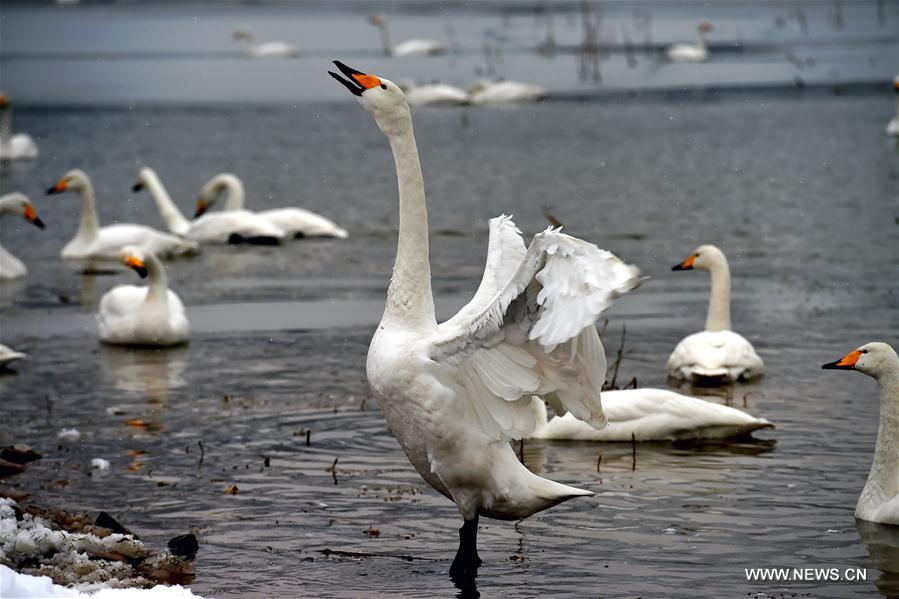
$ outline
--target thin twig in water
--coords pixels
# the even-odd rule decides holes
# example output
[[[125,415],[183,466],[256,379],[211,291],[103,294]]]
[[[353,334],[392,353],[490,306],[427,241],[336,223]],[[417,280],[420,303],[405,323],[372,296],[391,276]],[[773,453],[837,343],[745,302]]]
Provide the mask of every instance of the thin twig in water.
[[[637,379],[635,376],[625,385],[624,389],[637,389],[638,387]]]
[[[602,454],[600,453],[598,454],[597,467],[597,473],[601,473],[601,468]]]
[[[601,340],[603,340],[609,323],[609,319],[604,319],[603,325],[600,331],[599,332],[599,336]]]
[[[339,458],[338,456],[337,458],[335,458],[329,470],[331,472],[334,485],[338,485],[338,482],[336,474],[336,466],[338,462]]]
[[[203,444],[202,441],[198,441],[198,445],[201,453],[200,456],[197,467],[199,469],[202,465],[204,460],[205,454],[205,449]]]
[[[311,442],[310,443],[311,432],[308,428],[305,432],[305,443],[307,447],[310,446]]]
[[[524,453],[524,441],[523,437],[520,441],[519,446],[519,459],[522,464],[525,464]]]
[[[610,390],[618,389],[617,384],[617,378],[624,351],[624,345],[626,337],[626,325],[622,325],[622,335],[617,353],[616,359],[613,366],[613,372],[611,380],[604,388]]]
[[[632,471],[635,471],[636,467],[636,442],[635,435],[632,431],[631,437],[632,443]]]

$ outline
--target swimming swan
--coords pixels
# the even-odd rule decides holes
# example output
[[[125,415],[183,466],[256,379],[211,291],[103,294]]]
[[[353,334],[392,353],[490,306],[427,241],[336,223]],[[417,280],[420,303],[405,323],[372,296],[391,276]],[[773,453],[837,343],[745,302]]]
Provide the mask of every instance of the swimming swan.
[[[528,249],[509,216],[491,219],[487,261],[482,281],[473,299],[450,320],[437,324],[430,277],[427,212],[423,178],[409,108],[402,91],[393,82],[360,72],[335,61],[343,76],[329,73],[353,93],[388,138],[394,158],[399,190],[399,230],[397,254],[384,314],[372,340],[367,357],[367,379],[392,431],[417,472],[436,490],[455,502],[464,520],[458,550],[449,573],[454,577],[471,577],[480,563],[476,543],[479,516],[512,520],[521,519],[569,499],[594,493],[540,478],[519,463],[508,441],[528,435],[537,426],[530,406],[532,396],[543,396],[560,415],[568,411],[599,429],[607,423],[599,397],[606,369],[604,352],[594,322],[614,299],[639,284],[639,270],[596,246],[551,229],[535,236]]]
[[[305,209],[293,207],[264,210],[249,213],[268,222],[282,231],[287,235],[298,238],[307,237],[327,237],[346,238],[348,233],[329,219]],[[216,202],[223,193],[228,192],[223,214],[236,211],[248,212],[244,209],[245,193],[241,179],[230,173],[220,173],[211,179],[202,189],[197,204],[196,215],[202,215]]]
[[[702,21],[697,27],[697,40],[696,44],[684,43],[675,44],[668,48],[667,53],[668,59],[674,62],[703,62],[707,60],[708,54],[705,38],[705,34],[713,30],[712,25],[706,21]]]
[[[856,518],[882,524],[899,525],[899,357],[890,345],[880,342],[873,342],[860,347],[836,361],[823,365],[822,369],[833,369],[856,370],[876,379],[880,387],[880,408],[879,427],[872,465],[865,485],[857,503],[855,514]]]
[[[12,107],[6,94],[0,92],[0,161],[8,161],[20,159],[35,159],[38,155],[38,148],[31,136],[25,133],[14,134],[12,130]]]
[[[159,256],[168,257],[195,252],[199,248],[196,242],[158,231],[150,227],[134,224],[116,224],[100,228],[93,187],[87,174],[80,170],[75,169],[68,172],[52,187],[45,193],[49,195],[72,191],[77,192],[81,195],[82,206],[80,226],[74,238],[62,248],[61,257],[68,259],[96,259],[109,260],[118,259],[123,247],[130,245],[138,246]]]
[[[483,105],[491,105],[530,102],[539,101],[545,97],[546,90],[541,86],[513,81],[502,81],[492,82],[485,80],[478,80],[469,91],[472,104]]]
[[[705,330],[688,336],[679,343],[668,359],[667,368],[669,376],[693,382],[730,382],[749,379],[764,374],[764,364],[748,340],[730,329],[730,273],[726,257],[721,250],[711,244],[698,247],[686,260],[671,268],[676,271],[697,269],[709,271],[711,276],[711,288],[707,320]]]
[[[399,86],[405,93],[407,103],[411,106],[436,105],[466,105],[471,103],[470,95],[465,91],[452,85],[440,83],[435,83],[419,85],[410,80],[401,82]]]
[[[257,43],[255,36],[252,32],[247,29],[240,29],[234,32],[233,37],[234,41],[246,41],[247,44],[246,49],[247,55],[253,58],[297,58],[301,53],[300,49],[285,42],[276,41],[261,43]]]
[[[164,267],[154,254],[135,246],[128,246],[121,251],[121,261],[137,272],[141,278],[149,278],[149,286],[119,285],[107,292],[101,299],[97,316],[100,340],[107,344],[156,347],[177,345],[188,342],[190,329],[183,305],[179,297],[167,287],[167,279]]]
[[[6,345],[0,344],[0,368],[4,368],[13,362],[25,358],[27,354],[16,351]]]
[[[547,421],[545,403],[535,398],[531,403],[538,421],[537,429],[529,436],[536,439],[593,441],[604,442],[630,442],[633,434],[635,441],[721,440],[749,435],[754,430],[775,427],[768,420],[756,418],[737,409],[662,389],[640,388],[641,389],[606,391],[602,392],[602,408],[608,419],[608,425],[599,431],[567,414]]]
[[[0,216],[7,214],[15,214],[21,216],[39,228],[43,230],[44,224],[37,215],[28,197],[21,193],[15,192],[0,197]],[[11,253],[0,246],[0,279],[11,279],[27,275],[27,267]]]
[[[173,201],[155,171],[148,167],[141,167],[132,190],[137,192],[145,188],[149,190],[169,231],[175,234],[203,243],[250,243],[268,245],[278,244],[286,235],[284,231],[267,220],[254,213],[238,208],[231,210],[203,214],[192,221],[188,220]],[[214,185],[215,177],[204,186],[204,190]],[[207,209],[204,200],[202,213]]]
[[[389,28],[385,16],[378,14],[369,15],[369,23],[379,28],[381,34],[384,51],[386,56],[396,56],[398,57],[422,55],[437,55],[445,53],[446,49],[444,45],[437,41],[432,39],[411,39],[400,43],[395,46],[392,45]]]

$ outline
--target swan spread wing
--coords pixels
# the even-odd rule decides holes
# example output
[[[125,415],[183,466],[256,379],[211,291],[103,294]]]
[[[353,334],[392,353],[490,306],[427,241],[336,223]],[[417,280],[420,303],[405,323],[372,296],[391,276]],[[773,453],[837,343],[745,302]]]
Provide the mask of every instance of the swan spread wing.
[[[599,429],[606,424],[599,396],[606,369],[605,354],[593,323],[615,298],[639,285],[639,270],[596,246],[551,229],[535,236],[529,248],[525,251],[516,227],[507,216],[491,221],[490,245],[484,276],[475,298],[454,317],[439,326],[431,356],[446,372],[457,395],[470,403],[470,417],[491,439],[518,438],[531,432],[537,426],[529,406],[531,394],[544,397],[558,414],[569,413]]]

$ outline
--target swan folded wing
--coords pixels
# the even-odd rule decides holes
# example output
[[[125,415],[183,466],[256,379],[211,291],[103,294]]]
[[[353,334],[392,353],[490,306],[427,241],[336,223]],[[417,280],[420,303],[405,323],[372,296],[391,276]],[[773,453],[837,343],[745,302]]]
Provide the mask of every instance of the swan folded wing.
[[[487,270],[475,298],[452,319],[441,325],[431,356],[454,379],[456,391],[469,403],[471,418],[492,438],[519,438],[530,433],[536,425],[529,405],[532,394],[547,399],[557,414],[569,413],[599,429],[606,423],[599,396],[605,373],[605,355],[594,324],[600,313],[608,307],[613,299],[639,285],[639,270],[593,245],[553,230],[537,235],[507,282],[499,286],[489,301],[484,300],[500,274],[510,270],[497,236],[506,235],[509,222],[497,224],[496,236],[491,223],[491,242]]]

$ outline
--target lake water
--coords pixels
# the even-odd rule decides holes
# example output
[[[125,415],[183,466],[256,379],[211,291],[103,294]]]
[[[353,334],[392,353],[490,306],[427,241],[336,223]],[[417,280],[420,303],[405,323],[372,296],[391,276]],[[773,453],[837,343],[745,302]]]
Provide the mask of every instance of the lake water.
[[[112,513],[153,546],[195,527],[201,540],[194,591],[209,596],[445,596],[459,593],[447,576],[460,522],[455,507],[421,481],[390,434],[364,379],[365,352],[381,311],[395,248],[396,184],[389,148],[372,121],[325,73],[332,57],[396,80],[437,64],[442,78],[473,79],[483,31],[510,21],[522,48],[539,40],[546,26],[512,4],[396,14],[397,39],[418,30],[440,38],[450,20],[471,49],[451,68],[449,57],[403,61],[377,57],[377,35],[363,22],[368,10],[395,6],[352,4],[338,10],[290,5],[131,5],[3,6],[3,85],[19,93],[14,126],[39,140],[41,158],[0,168],[0,187],[29,193],[47,229],[4,217],[1,243],[28,264],[29,277],[0,288],[0,339],[30,356],[0,380],[4,414],[0,443],[25,442],[47,455],[11,483],[31,493],[33,503]],[[613,53],[600,84],[578,82],[575,54],[547,58],[509,48],[505,74],[551,87],[549,102],[498,109],[418,109],[413,114],[428,191],[435,295],[441,315],[450,315],[476,288],[483,268],[487,218],[509,212],[528,235],[545,228],[545,205],[576,234],[614,252],[653,278],[608,311],[607,354],[613,355],[627,326],[622,376],[645,386],[666,386],[664,362],[678,340],[704,323],[708,284],[705,274],[669,271],[700,243],[716,243],[728,254],[733,274],[733,321],[767,363],[766,378],[713,397],[776,423],[755,442],[699,447],[641,444],[634,469],[630,446],[528,441],[524,460],[536,472],[598,492],[595,498],[570,501],[517,524],[481,520],[478,590],[483,596],[761,596],[858,597],[899,595],[899,539],[894,528],[855,523],[853,507],[867,475],[877,430],[877,386],[865,376],[821,371],[819,366],[870,340],[899,343],[897,272],[899,148],[883,131],[896,106],[887,81],[897,71],[897,47],[876,40],[897,33],[897,5],[887,2],[882,26],[874,3],[843,3],[843,30],[826,25],[835,3],[804,4],[810,32],[803,35],[789,5],[684,5],[683,15],[654,3],[654,45],[686,35],[700,16],[714,21],[723,42],[740,25],[745,46],[795,38],[867,39],[869,44],[817,46],[808,55],[850,66],[801,90],[792,85],[794,66],[766,47],[713,59],[708,65],[645,67],[645,77],[676,77],[664,68],[680,69],[690,83],[677,87],[641,84],[632,99],[615,92],[629,88],[623,56]],[[296,204],[327,215],[351,232],[349,239],[296,241],[279,248],[206,246],[198,257],[168,263],[170,285],[184,300],[195,331],[188,347],[164,351],[134,351],[99,346],[92,315],[105,290],[137,279],[132,272],[87,277],[57,257],[77,227],[80,203],[72,194],[44,197],[42,192],[69,168],[84,168],[94,180],[101,220],[163,225],[149,196],[129,192],[140,165],[155,167],[177,203],[188,212],[203,181],[227,169],[243,177],[252,209]],[[257,62],[235,56],[227,36],[234,21],[308,47],[311,55],[296,61]],[[94,80],[88,58],[56,56],[66,52],[155,52],[191,10],[205,27],[225,29],[224,37],[180,35],[162,50],[191,55],[118,58]],[[867,568],[867,582],[747,582],[743,569],[759,567]],[[221,96],[181,85],[179,72],[206,82],[207,67],[248,74],[240,87],[230,75]],[[25,35],[39,25],[90,24],[99,15],[116,23],[101,35]],[[765,74],[743,90],[732,90],[720,72]],[[631,22],[631,5],[603,5],[605,23]],[[55,433],[65,426],[82,431],[80,443],[59,447]],[[561,46],[569,18],[562,4],[551,4]],[[112,461],[109,473],[89,473],[94,456]],[[355,9],[345,53],[336,37]],[[170,82],[142,89],[135,80]]]

